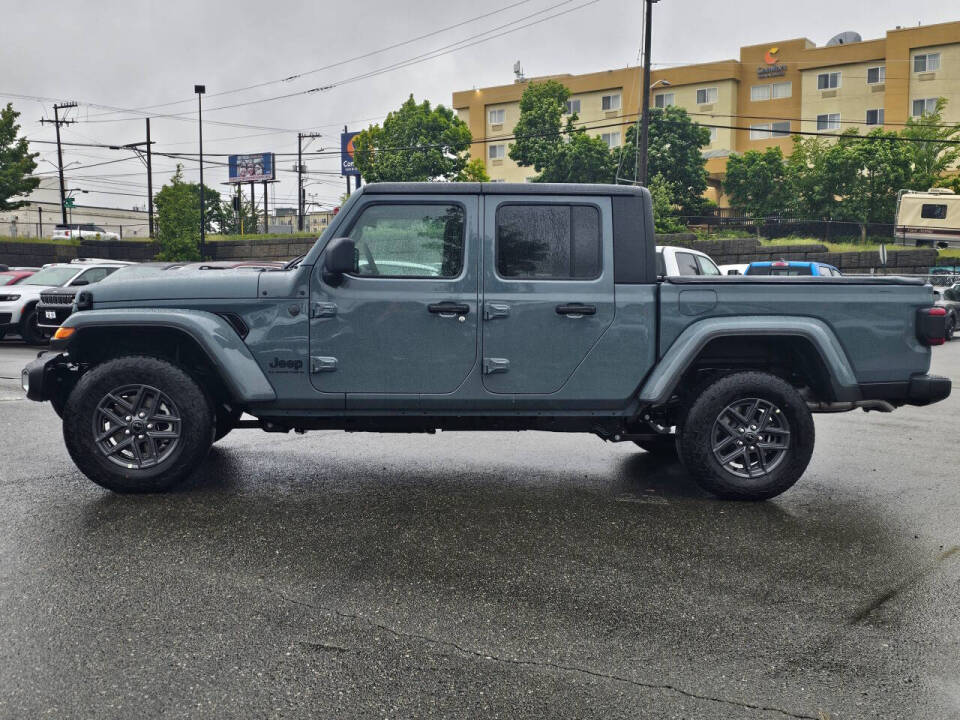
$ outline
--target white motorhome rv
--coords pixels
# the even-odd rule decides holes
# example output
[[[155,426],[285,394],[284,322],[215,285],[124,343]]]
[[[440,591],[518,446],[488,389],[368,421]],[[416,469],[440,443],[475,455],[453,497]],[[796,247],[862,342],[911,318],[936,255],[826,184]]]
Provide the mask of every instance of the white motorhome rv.
[[[949,246],[960,247],[960,196],[945,188],[933,188],[927,191],[900,190],[898,198],[895,226],[895,236],[898,243],[920,247],[944,247]]]

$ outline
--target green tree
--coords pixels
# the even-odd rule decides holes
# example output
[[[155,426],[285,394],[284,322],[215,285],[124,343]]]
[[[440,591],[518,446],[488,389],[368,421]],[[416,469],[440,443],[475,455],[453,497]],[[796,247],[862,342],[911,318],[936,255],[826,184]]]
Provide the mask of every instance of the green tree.
[[[574,183],[614,183],[616,174],[616,161],[607,144],[601,138],[588,135],[584,129],[579,128],[568,133],[568,141],[560,143],[550,162],[534,180],[538,182]]]
[[[904,145],[908,146],[913,166],[913,173],[908,185],[909,189],[925,190],[932,187],[950,184],[948,176],[960,158],[960,124],[948,124],[943,122],[943,113],[948,101],[942,97],[937,100],[936,108],[933,113],[925,113],[918,118],[910,117],[900,135],[907,140]]]
[[[509,157],[521,166],[532,166],[537,173],[542,173],[552,164],[564,143],[565,135],[573,132],[578,117],[575,113],[563,118],[570,93],[565,86],[553,79],[542,83],[531,83],[523,92],[520,102],[520,117],[514,128],[515,139],[509,150]]]
[[[703,155],[703,148],[710,143],[710,133],[708,129],[692,121],[686,110],[677,106],[671,106],[664,109],[651,109],[648,139],[648,178],[659,174],[670,187],[672,196],[683,214],[695,214],[702,208],[705,201],[703,195],[707,188],[706,160]],[[638,155],[637,140],[639,127],[635,124],[628,129],[625,144],[612,152],[617,157],[619,178],[638,178]]]
[[[156,234],[160,250],[156,259],[170,261],[180,261],[199,260],[200,187],[198,183],[184,183],[182,165],[178,166],[169,183],[164,185],[154,198],[157,222]],[[221,200],[219,192],[204,185],[205,224],[207,232],[217,232],[224,222],[224,204]]]
[[[751,150],[741,155],[733,154],[728,159],[723,187],[724,192],[729,198],[732,207],[754,217],[764,217],[781,213],[785,209],[790,193],[787,181],[787,174],[783,153],[779,147],[770,147],[763,151]]]
[[[239,212],[235,211],[233,205],[233,194],[227,199],[223,199],[217,212],[216,226],[221,234],[249,234],[254,232],[252,205],[245,199],[241,202]],[[257,219],[262,223],[262,215]]]
[[[27,201],[15,199],[27,195],[39,185],[40,179],[31,175],[37,167],[35,160],[39,153],[30,153],[26,137],[17,138],[20,128],[16,121],[20,114],[13,110],[12,104],[8,103],[0,112],[0,210],[12,210],[23,206]]]
[[[652,200],[655,229],[656,233],[675,233],[685,231],[685,226],[675,216],[676,212],[670,186],[662,175],[658,174],[650,178],[648,185]]]
[[[453,111],[441,105],[434,107],[427,101],[417,104],[411,95],[399,109],[388,114],[382,125],[372,125],[354,138],[354,161],[366,182],[454,180],[466,165],[472,137],[468,127]]]
[[[467,163],[461,172],[457,175],[456,180],[463,182],[490,182],[490,177],[481,158],[474,158]]]

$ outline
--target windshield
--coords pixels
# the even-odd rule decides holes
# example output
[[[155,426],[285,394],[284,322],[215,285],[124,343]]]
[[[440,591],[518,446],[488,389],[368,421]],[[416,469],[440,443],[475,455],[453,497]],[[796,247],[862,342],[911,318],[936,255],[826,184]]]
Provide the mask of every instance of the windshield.
[[[21,285],[33,285],[56,286],[62,285],[72,278],[78,272],[78,268],[68,267],[55,267],[41,270],[29,277],[21,281]]]

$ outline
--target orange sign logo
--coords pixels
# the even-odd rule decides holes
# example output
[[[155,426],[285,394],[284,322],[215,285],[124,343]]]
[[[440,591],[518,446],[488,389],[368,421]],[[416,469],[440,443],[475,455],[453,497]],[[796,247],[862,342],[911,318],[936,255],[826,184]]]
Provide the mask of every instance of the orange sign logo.
[[[774,65],[777,61],[776,55],[780,49],[777,47],[772,47],[765,53],[764,58],[767,65]]]

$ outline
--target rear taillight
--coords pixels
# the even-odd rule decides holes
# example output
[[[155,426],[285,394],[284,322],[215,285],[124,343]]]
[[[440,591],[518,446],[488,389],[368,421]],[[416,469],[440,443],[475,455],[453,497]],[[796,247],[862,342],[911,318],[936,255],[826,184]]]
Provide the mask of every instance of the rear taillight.
[[[921,343],[930,346],[942,345],[945,341],[946,329],[946,310],[942,307],[920,308],[917,312],[917,336]]]

